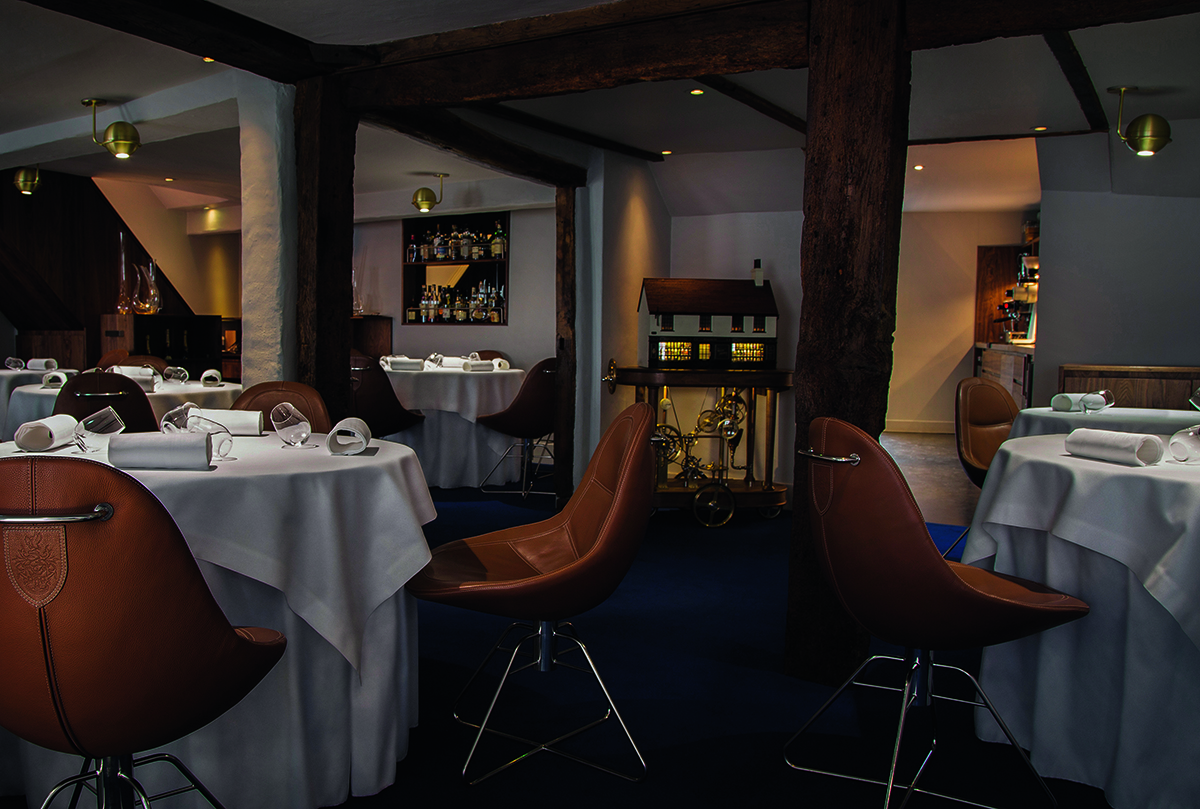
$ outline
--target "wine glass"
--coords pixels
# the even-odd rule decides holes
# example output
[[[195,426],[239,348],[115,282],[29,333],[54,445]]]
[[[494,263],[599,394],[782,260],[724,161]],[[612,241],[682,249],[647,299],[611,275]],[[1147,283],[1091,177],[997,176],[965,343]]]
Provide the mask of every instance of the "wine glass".
[[[1168,443],[1169,449],[1176,461],[1187,463],[1200,463],[1200,425],[1195,425],[1179,431],[1172,435]]]
[[[5,361],[5,367],[10,370],[23,370],[25,367],[25,361],[16,357],[8,357]]]
[[[233,437],[229,430],[223,425],[210,419],[196,415],[190,415],[187,420],[187,432],[194,433],[208,433],[211,437],[212,452],[217,460],[227,460],[233,444]]]
[[[1193,393],[1189,399],[1189,403],[1196,409],[1200,410],[1200,388],[1197,388]]]
[[[79,450],[76,454],[95,453],[107,448],[110,437],[121,432],[125,429],[125,424],[117,412],[110,406],[86,417],[78,422],[73,431],[74,441]]]
[[[199,408],[194,402],[186,402],[167,412],[160,421],[160,431],[164,433],[178,433],[187,431],[190,412]]]
[[[169,366],[163,370],[163,378],[164,382],[173,382],[181,384],[187,382],[189,378],[188,372],[185,368],[176,366]]]
[[[1081,398],[1080,402],[1084,413],[1089,414],[1096,413],[1114,406],[1115,398],[1112,392],[1108,390],[1100,390],[1085,394]]]
[[[299,449],[316,448],[317,444],[310,444],[306,442],[311,433],[310,423],[305,415],[290,403],[284,402],[275,406],[270,413],[270,419],[278,435],[285,443],[283,448]]]

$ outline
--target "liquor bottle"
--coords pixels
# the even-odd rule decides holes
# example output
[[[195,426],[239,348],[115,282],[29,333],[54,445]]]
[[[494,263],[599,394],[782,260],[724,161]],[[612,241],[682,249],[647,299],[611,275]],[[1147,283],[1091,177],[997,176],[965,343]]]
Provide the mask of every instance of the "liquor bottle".
[[[419,248],[420,256],[420,260],[423,262],[428,262],[432,259],[433,251],[431,236],[428,231],[424,234],[424,238]]]
[[[452,260],[457,259],[459,255],[461,240],[460,232],[456,224],[451,224],[451,231],[447,240],[447,259]]]
[[[444,238],[441,233],[439,224],[437,231],[434,235],[433,239],[434,253],[434,260],[439,261],[444,261],[447,257],[447,246]]]
[[[410,243],[407,249],[406,260],[409,263],[417,263],[419,252],[416,240],[415,234],[410,236]]]
[[[500,259],[504,258],[506,251],[506,238],[502,229],[498,221],[490,242],[490,251],[492,259]]]
[[[460,247],[459,256],[465,260],[471,258],[472,247],[474,239],[472,234],[469,229],[464,229],[460,234]]]

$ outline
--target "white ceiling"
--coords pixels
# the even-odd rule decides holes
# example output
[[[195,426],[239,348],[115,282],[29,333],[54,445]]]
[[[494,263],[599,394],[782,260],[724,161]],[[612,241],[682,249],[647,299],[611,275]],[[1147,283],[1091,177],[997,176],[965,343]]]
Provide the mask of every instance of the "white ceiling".
[[[40,162],[47,169],[166,186],[163,177],[175,177],[174,191],[161,195],[180,207],[199,203],[182,192],[237,201],[239,182],[236,110],[216,108],[188,116],[155,118],[155,93],[229,70],[175,50],[15,0],[0,0],[0,51],[6,54],[0,86],[0,169]],[[519,110],[652,152],[671,149],[675,154],[651,166],[672,215],[799,209],[803,135],[708,88],[702,96],[691,95],[695,82],[671,81],[510,103]],[[1061,70],[1041,37],[1022,37],[914,53],[910,127],[914,140],[1023,135],[1039,124],[1053,131],[1083,131],[1088,125]],[[365,44],[596,5],[588,0],[350,0],[334,4],[312,0],[218,0],[219,4],[315,42]],[[1114,84],[1136,84],[1149,93],[1127,99],[1127,114],[1153,111],[1173,119],[1200,119],[1200,16],[1196,15],[1071,32],[1114,126],[1118,100],[1103,89]],[[909,162],[927,167],[907,175],[906,210],[1006,210],[1036,207],[1040,197],[1036,148],[1028,138],[912,147]],[[356,159],[356,192],[395,191],[427,184],[432,171],[449,172],[449,183],[503,176],[391,132],[361,126]],[[90,142],[91,119],[79,99],[100,96],[114,102],[100,112],[100,126],[121,117],[138,125],[146,144],[129,161],[116,161]],[[776,70],[728,77],[800,117],[806,116],[806,70]]]

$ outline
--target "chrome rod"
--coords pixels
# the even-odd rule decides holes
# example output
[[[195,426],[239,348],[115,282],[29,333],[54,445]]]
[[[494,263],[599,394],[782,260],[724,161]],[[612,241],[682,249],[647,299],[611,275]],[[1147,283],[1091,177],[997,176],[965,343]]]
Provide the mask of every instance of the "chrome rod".
[[[95,520],[106,521],[114,514],[114,508],[108,503],[98,503],[92,512],[86,514],[39,516],[28,515],[24,516],[18,515],[0,515],[0,524],[11,523],[34,523],[45,524],[85,522]]]
[[[797,454],[803,456],[823,461],[835,463],[848,463],[853,466],[857,466],[861,459],[857,453],[853,453],[847,457],[830,456],[817,453],[811,449],[807,450],[797,450]]]

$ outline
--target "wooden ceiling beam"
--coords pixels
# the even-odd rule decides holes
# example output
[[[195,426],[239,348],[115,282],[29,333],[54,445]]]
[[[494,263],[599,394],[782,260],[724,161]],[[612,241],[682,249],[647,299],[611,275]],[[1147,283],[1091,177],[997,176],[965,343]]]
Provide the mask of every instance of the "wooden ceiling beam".
[[[520,110],[498,104],[481,104],[469,108],[493,117],[519,124],[546,133],[572,140],[587,145],[627,155],[634,158],[652,162],[660,162],[665,159],[661,154],[645,150],[555,122]]]
[[[695,80],[751,108],[762,114],[799,132],[807,135],[807,124],[805,120],[725,77],[716,75],[699,77]]]
[[[1062,71],[1073,91],[1090,128],[1094,131],[1106,131],[1108,127],[1108,120],[1088,70],[1069,33],[1064,31],[1045,33],[1043,37],[1059,64]]]
[[[205,0],[174,0],[170,3],[142,0],[23,0],[28,3],[101,25],[260,75],[282,83],[294,83],[302,79],[330,73],[340,68],[375,63],[376,57],[373,48],[356,46],[320,45]]]
[[[577,188],[587,184],[587,169],[542,154],[503,139],[462,119],[444,108],[422,109],[386,109],[363,111],[359,119],[417,138],[466,160],[505,173],[560,188]]]

